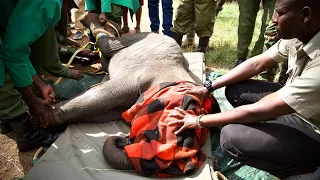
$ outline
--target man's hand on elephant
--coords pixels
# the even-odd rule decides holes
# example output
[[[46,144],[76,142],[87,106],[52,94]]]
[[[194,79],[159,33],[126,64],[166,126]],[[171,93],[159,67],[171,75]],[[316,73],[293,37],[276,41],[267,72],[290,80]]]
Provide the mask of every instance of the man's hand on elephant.
[[[39,91],[41,95],[41,97],[45,100],[50,104],[54,104],[56,102],[55,99],[55,95],[52,87],[49,85],[43,82],[43,80],[37,75],[35,75],[31,78],[33,78],[33,82]]]
[[[104,26],[107,22],[108,19],[106,13],[102,12],[101,14],[100,12],[99,19],[100,25]]]
[[[197,116],[193,115],[178,107],[177,107],[173,110],[172,110],[168,116],[171,117],[177,118],[178,119],[168,123],[169,126],[174,125],[181,125],[181,128],[176,131],[175,134],[179,134],[180,133],[186,129],[194,129],[198,128],[197,120]]]
[[[180,92],[182,94],[191,94],[196,96],[202,100],[203,103],[204,101],[209,95],[210,94],[207,88],[203,86],[197,86],[193,84],[189,83],[184,83],[177,86],[179,87],[178,92]]]
[[[30,86],[25,86],[27,87],[17,88],[17,89],[22,95],[24,98],[24,99],[29,107],[29,110],[31,114],[34,118],[33,119],[42,127],[46,127],[49,125],[53,125],[55,121],[54,120],[53,109],[55,109],[55,107],[51,105],[48,101],[42,99],[35,96]],[[44,94],[48,94],[50,92],[52,92],[49,87],[48,89],[43,92],[49,92]]]
[[[47,84],[45,84],[45,85],[40,88],[42,89],[39,89],[41,95],[43,99],[49,103],[49,104],[53,104],[56,103],[55,96],[55,94],[53,90],[52,86],[51,86]]]
[[[80,72],[79,70],[73,70],[72,68],[71,73],[70,79],[71,77],[71,79],[80,80],[84,77]]]
[[[30,113],[33,117],[33,120],[41,127],[46,128],[46,127],[55,125],[55,121],[53,111],[54,110],[54,106],[51,105],[46,101],[42,99],[35,97],[32,101],[28,103]]]

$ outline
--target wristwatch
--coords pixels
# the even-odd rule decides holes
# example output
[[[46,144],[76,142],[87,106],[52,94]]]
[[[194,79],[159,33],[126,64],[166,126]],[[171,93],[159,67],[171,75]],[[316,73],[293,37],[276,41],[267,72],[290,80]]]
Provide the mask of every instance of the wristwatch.
[[[204,82],[203,86],[207,88],[207,89],[210,93],[214,91],[213,87],[212,86],[212,81],[210,80],[208,80]]]

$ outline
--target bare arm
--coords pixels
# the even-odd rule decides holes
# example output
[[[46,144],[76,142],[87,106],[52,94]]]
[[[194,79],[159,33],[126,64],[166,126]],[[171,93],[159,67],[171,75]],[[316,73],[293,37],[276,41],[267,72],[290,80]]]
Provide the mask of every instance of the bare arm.
[[[294,113],[295,111],[280,98],[276,93],[272,93],[259,101],[253,104],[240,106],[229,111],[224,112],[216,114],[206,115],[201,118],[201,125],[206,126],[222,126],[227,124],[238,123],[244,124],[247,123],[253,123],[262,121],[277,117],[288,114]]]
[[[246,80],[256,75],[270,67],[274,66],[277,63],[269,57],[266,53],[264,53],[257,56],[253,57],[242,63],[236,67],[220,78],[213,82],[212,87],[213,85],[213,89],[216,89],[229,85],[245,80]]]
[[[216,127],[223,126],[229,124],[243,124],[254,123],[270,119],[284,115],[296,112],[280,98],[276,93],[272,93],[259,101],[253,104],[248,105],[244,105],[236,108],[229,111],[224,112],[215,114],[211,114],[202,116],[199,122],[201,126],[210,127]],[[174,133],[178,134],[187,129],[194,129],[199,127],[198,120],[199,116],[192,115],[180,108],[175,108],[175,111],[170,112],[169,116],[177,118],[178,119],[167,124],[172,125],[180,125],[181,127]]]

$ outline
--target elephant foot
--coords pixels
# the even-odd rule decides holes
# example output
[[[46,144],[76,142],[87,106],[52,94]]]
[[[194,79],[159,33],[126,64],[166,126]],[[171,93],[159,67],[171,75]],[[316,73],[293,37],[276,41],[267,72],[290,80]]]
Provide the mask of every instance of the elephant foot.
[[[132,164],[125,153],[123,152],[123,148],[127,145],[129,144],[127,138],[125,138],[117,136],[111,136],[105,141],[103,149],[103,153],[106,160],[110,166],[116,169],[123,170],[134,170],[134,168]]]

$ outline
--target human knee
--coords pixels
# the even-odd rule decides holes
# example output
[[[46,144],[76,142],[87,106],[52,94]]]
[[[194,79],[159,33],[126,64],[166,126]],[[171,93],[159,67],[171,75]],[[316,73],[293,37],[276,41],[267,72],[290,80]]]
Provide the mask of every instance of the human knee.
[[[238,84],[234,84],[232,85],[226,86],[225,91],[225,95],[227,99],[233,107],[238,107],[240,104],[237,103],[240,96],[240,94],[241,84],[237,83]]]
[[[240,128],[238,127],[242,125],[234,124],[229,124],[222,128],[220,138],[220,145],[223,152],[234,159],[237,159],[241,153],[239,151],[237,145],[239,140],[240,134],[238,134]]]

